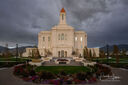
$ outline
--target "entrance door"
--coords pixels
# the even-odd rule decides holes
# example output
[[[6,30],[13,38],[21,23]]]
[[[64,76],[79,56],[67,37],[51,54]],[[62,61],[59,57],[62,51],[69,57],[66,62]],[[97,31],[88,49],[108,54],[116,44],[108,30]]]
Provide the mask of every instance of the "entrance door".
[[[67,57],[67,51],[65,51],[65,57]]]
[[[64,50],[61,50],[61,57],[64,57]]]
[[[60,51],[58,51],[58,57],[60,57]]]

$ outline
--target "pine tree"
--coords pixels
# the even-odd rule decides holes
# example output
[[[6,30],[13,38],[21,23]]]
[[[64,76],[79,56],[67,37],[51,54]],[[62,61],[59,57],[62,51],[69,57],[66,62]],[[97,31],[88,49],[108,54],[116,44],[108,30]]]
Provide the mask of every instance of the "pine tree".
[[[83,49],[83,57],[86,58],[85,47]]]
[[[94,48],[93,51],[93,57],[96,57],[96,54]]]
[[[90,60],[92,60],[92,53],[91,48],[89,53],[90,55]]]
[[[118,53],[119,55],[119,50],[116,44],[115,46],[114,44],[113,49],[114,47],[113,52],[113,53],[116,58],[116,62],[118,65],[119,61],[119,57]]]

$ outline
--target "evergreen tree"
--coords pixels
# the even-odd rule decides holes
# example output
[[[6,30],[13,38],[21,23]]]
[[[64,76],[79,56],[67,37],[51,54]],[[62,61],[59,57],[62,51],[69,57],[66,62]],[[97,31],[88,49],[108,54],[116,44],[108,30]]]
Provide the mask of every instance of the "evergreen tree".
[[[102,50],[100,50],[100,56],[101,58],[105,58],[106,56],[104,51]]]
[[[117,45],[115,45],[113,46],[114,50],[113,48],[113,53],[116,58],[116,62],[118,65],[119,61],[119,57],[118,53],[119,55],[119,50]]]
[[[93,57],[96,57],[96,54],[94,48],[93,51]]]
[[[83,49],[83,58],[86,58],[85,47]]]
[[[126,52],[128,52],[124,49],[123,49],[121,54],[124,58],[126,56]]]
[[[90,52],[90,60],[92,60],[92,53],[91,48],[89,54]]]
[[[87,46],[86,48],[85,46],[85,56],[88,57],[89,56],[88,52],[89,54],[88,50]]]

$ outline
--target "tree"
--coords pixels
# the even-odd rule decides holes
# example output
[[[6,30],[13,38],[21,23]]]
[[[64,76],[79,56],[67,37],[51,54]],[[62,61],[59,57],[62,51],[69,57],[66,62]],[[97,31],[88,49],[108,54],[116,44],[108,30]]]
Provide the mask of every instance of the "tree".
[[[121,54],[124,58],[126,56],[126,52],[127,52],[124,48],[121,53]]]
[[[92,52],[90,48],[89,53],[89,60],[92,60]]]
[[[36,60],[37,59],[41,57],[40,56],[38,48],[36,48],[35,52],[36,50],[35,55]]]
[[[74,51],[72,51],[72,55],[78,57],[76,56],[81,56],[79,54],[79,50],[77,49]]]
[[[12,55],[9,50],[8,45],[7,43],[6,46],[4,54],[5,57],[8,58],[11,56],[12,56]]]
[[[88,53],[88,48],[86,47],[84,47],[83,52],[83,57],[86,58],[89,56]]]
[[[101,58],[105,58],[106,56],[104,51],[102,50],[100,50],[100,54],[99,54]]]
[[[34,48],[36,49],[32,49],[32,58],[37,59],[41,58],[40,57],[39,51],[37,47],[35,46]]]
[[[75,51],[72,51],[72,55],[75,56],[76,52],[75,54]]]
[[[85,53],[87,58],[89,56],[88,52],[89,54],[88,50],[87,46],[86,48],[85,46]]]
[[[47,56],[51,56],[52,54],[53,53],[49,50],[47,50]]]
[[[116,58],[116,62],[118,65],[119,61],[119,57],[118,53],[119,55],[119,50],[117,45],[115,45],[113,46],[114,50],[113,48],[113,53]]]
[[[76,56],[79,56],[79,51],[80,50],[76,49]]]
[[[96,54],[94,48],[93,51],[93,57],[96,57]]]
[[[83,49],[83,57],[86,58],[85,47]]]
[[[44,50],[45,56],[46,57],[52,55],[52,52],[50,51],[48,51],[50,50],[45,48]]]

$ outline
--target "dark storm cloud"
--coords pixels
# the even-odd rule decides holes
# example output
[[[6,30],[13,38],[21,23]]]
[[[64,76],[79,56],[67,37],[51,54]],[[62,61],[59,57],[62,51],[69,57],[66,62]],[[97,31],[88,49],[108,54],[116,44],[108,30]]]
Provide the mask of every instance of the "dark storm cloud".
[[[128,41],[128,37],[127,39],[128,33],[128,23],[127,25],[128,19],[128,1],[126,0],[0,0],[0,42],[6,42],[4,43],[10,42],[24,44],[36,44],[37,42],[37,34],[42,30],[50,30],[52,26],[58,24],[59,20],[59,12],[62,7],[66,8],[67,14],[67,21],[69,25],[73,26],[76,30],[81,30],[79,29],[86,31],[88,35],[88,43],[89,47],[100,46],[101,46],[107,43],[111,44],[116,43],[116,44],[121,43],[127,43]]]

